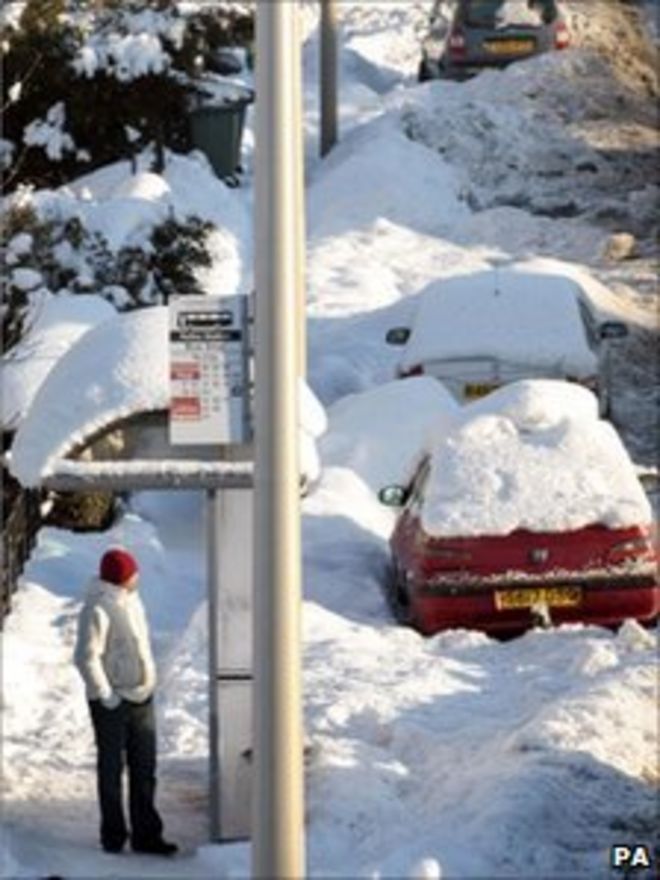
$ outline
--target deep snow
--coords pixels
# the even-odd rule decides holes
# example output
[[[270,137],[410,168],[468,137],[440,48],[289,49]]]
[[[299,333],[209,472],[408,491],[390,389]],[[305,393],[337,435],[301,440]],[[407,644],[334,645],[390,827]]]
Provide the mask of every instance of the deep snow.
[[[635,331],[622,356],[639,350],[652,325],[656,298],[648,262],[608,265],[602,250],[613,225],[647,217],[646,164],[624,182],[628,152],[614,168],[602,158],[597,137],[622,132],[638,100],[625,91],[610,131],[594,124],[624,87],[595,58],[580,52],[528,62],[501,74],[486,74],[461,87],[440,82],[412,89],[426,4],[395,1],[342,4],[342,144],[325,164],[313,158],[319,117],[313,59],[318,37],[312,4],[305,8],[308,176],[310,385],[328,406],[328,429],[320,443],[324,471],[318,485],[303,503],[305,728],[313,756],[306,773],[309,876],[544,880],[609,878],[609,847],[615,843],[651,843],[657,816],[657,633],[629,622],[617,633],[574,626],[500,643],[478,634],[455,630],[427,639],[391,624],[381,591],[393,514],[374,498],[379,481],[398,477],[436,417],[452,421],[451,402],[422,380],[402,401],[404,383],[391,383],[397,354],[383,343],[386,329],[411,319],[418,291],[435,279],[488,268],[493,259],[541,256],[568,259],[614,285],[605,310],[628,318]],[[104,535],[43,529],[3,637],[3,833],[0,851],[4,877],[245,877],[249,872],[249,846],[208,844],[206,619],[201,500],[193,493],[135,495],[125,516]],[[71,661],[76,617],[85,583],[109,542],[127,545],[140,559],[161,684],[158,701],[161,755],[159,796],[169,833],[185,847],[176,861],[105,855],[98,850],[92,740],[82,686]],[[142,235],[169,209],[200,213],[219,225],[208,290],[234,293],[251,285],[250,186],[229,192],[212,178],[204,161],[170,158],[165,176],[129,176],[127,165],[106,168],[59,194],[35,194],[50,209],[80,211],[117,243]],[[639,449],[648,450],[653,413],[648,357],[634,365],[641,380],[620,384],[617,404]],[[579,156],[595,163],[603,183],[585,184],[564,148],[573,144],[579,127]],[[597,42],[609,28],[605,15],[590,21],[579,2],[569,8]],[[543,178],[536,173],[540,155],[556,162],[564,177]],[[478,150],[485,126],[496,162],[484,164]],[[569,194],[579,210],[573,219],[555,216]],[[440,156],[447,134],[435,123],[452,112],[451,142]],[[639,118],[640,156],[645,156],[649,127]],[[518,168],[506,167],[514,147],[520,155]],[[511,205],[517,187],[525,198]]]

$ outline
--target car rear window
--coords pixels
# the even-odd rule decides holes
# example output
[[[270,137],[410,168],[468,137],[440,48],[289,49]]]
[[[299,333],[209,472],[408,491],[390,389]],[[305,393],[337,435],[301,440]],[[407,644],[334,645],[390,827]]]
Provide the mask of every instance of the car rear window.
[[[475,26],[485,26],[489,27],[516,24],[541,25],[553,21],[557,14],[556,6],[553,0],[497,0],[467,0],[464,10],[464,16],[466,23]]]

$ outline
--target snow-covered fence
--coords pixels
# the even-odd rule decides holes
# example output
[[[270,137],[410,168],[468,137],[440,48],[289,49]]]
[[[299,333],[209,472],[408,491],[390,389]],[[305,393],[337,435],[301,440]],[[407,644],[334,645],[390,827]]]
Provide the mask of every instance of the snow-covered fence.
[[[19,577],[34,545],[41,522],[40,503],[40,492],[36,490],[26,490],[3,471],[3,518],[2,541],[2,576],[0,600],[2,621],[10,610],[12,596],[16,589]]]

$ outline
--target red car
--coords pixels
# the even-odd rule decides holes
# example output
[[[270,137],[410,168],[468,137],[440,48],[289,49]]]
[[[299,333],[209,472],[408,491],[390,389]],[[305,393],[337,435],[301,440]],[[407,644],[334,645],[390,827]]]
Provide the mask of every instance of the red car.
[[[380,491],[381,502],[403,507],[390,541],[393,562],[387,586],[388,599],[396,619],[428,635],[447,628],[471,628],[508,636],[540,624],[585,623],[613,626],[628,618],[649,621],[660,611],[657,559],[651,538],[651,511],[631,463],[612,426],[574,405],[574,418],[555,411],[545,422],[541,416],[544,392],[565,383],[529,381],[493,393],[504,399],[506,414],[497,415],[497,401],[488,401],[491,412],[481,410],[439,441],[422,458],[408,487],[390,486]],[[527,407],[527,421],[510,401],[538,392],[535,406]],[[591,392],[571,386],[570,397]],[[466,406],[467,413],[480,404]]]

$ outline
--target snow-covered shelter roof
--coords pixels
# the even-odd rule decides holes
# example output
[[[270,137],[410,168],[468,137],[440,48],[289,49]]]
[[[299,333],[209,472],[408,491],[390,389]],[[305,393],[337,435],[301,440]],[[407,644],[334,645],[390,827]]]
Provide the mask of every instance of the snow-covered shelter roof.
[[[99,295],[85,294],[55,296],[48,294],[36,305],[30,319],[26,335],[16,347],[5,353],[0,364],[0,383],[3,391],[0,397],[1,419],[4,430],[15,429],[28,410],[40,386],[53,366],[78,339],[92,327],[114,315],[116,310]]]
[[[170,399],[169,376],[169,338],[168,307],[159,306],[119,314],[90,330],[60,359],[44,381],[16,435],[11,451],[10,469],[24,485],[35,486],[54,473],[65,474],[95,473],[100,476],[121,470],[134,474],[139,470],[156,476],[166,466],[184,481],[199,466],[199,472],[212,469],[212,465],[182,461],[138,465],[134,462],[98,462],[93,464],[65,460],[106,429],[135,415],[168,410]],[[300,395],[301,468],[310,480],[316,478],[318,466],[314,438],[325,430],[325,413],[311,391],[306,387]]]
[[[437,536],[505,535],[521,528],[537,532],[568,531],[597,524],[615,528],[652,522],[651,508],[622,442],[611,424],[595,417],[594,408],[576,400],[576,394],[591,394],[568,383],[528,381],[501,388],[495,395],[465,408],[464,420],[454,431],[438,435],[431,449],[431,470],[421,522],[429,533]]]
[[[432,283],[422,292],[409,341],[402,354],[401,366],[404,370],[431,361],[480,357],[555,369],[560,367],[563,373],[582,377],[594,375],[598,366],[596,356],[589,346],[580,310],[580,287],[573,279],[555,275],[544,275],[509,267],[457,276]]]

